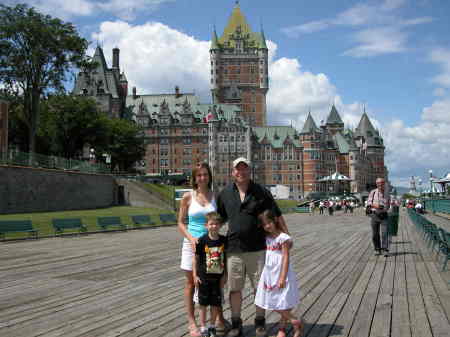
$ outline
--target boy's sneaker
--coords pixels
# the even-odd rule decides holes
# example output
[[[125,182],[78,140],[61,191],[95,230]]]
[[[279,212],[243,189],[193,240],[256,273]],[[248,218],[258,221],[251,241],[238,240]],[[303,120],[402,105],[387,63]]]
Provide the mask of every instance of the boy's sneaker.
[[[255,333],[256,337],[265,337],[266,335],[265,322],[265,318],[263,317],[256,317],[255,320]]]
[[[242,336],[242,320],[239,318],[232,318],[232,327],[227,336],[232,337],[237,337]]]

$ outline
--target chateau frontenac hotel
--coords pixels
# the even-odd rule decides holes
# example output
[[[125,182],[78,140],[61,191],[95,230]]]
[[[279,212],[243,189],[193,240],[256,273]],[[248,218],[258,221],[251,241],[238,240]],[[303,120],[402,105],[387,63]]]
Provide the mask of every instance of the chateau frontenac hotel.
[[[289,187],[291,199],[301,199],[314,192],[351,192],[360,197],[365,196],[374,185],[377,177],[387,177],[387,170],[384,164],[384,148],[383,139],[364,111],[356,129],[351,130],[346,128],[335,106],[331,107],[326,122],[318,127],[309,112],[302,129],[298,130],[291,126],[267,126],[266,94],[270,88],[268,73],[268,52],[264,32],[253,32],[237,4],[234,8],[222,36],[213,31],[210,52],[210,63],[212,104],[201,103],[195,94],[182,92],[177,86],[171,94],[140,94],[134,87],[128,96],[128,82],[125,74],[120,72],[119,49],[113,48],[113,68],[108,68],[101,48],[97,47],[93,59],[99,65],[89,73],[80,72],[75,83],[74,94],[94,97],[102,109],[112,117],[120,117],[131,112],[136,122],[144,128],[147,147],[145,158],[141,166],[147,175],[174,173],[184,173],[189,175],[198,162],[209,162],[213,172],[215,189],[220,190],[231,180],[232,160],[242,156],[250,159],[252,163],[252,178],[257,182],[267,186],[281,184]],[[348,177],[352,180],[344,184],[320,179],[337,172]]]

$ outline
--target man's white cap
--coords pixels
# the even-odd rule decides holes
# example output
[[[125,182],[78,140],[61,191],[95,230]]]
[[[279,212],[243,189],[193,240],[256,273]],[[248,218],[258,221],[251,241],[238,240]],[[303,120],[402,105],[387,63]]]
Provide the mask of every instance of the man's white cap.
[[[247,164],[245,165],[250,166],[250,161],[247,159],[243,157],[240,157],[236,159],[233,162],[233,168],[236,168],[241,162]]]

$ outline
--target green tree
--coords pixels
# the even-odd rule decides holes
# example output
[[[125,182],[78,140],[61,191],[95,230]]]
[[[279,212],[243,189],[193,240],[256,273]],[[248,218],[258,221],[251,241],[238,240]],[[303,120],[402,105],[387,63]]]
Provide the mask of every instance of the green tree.
[[[48,100],[44,101],[42,105],[40,126],[37,134],[38,144],[44,144],[48,147],[48,151],[42,150],[41,153],[48,153],[67,158],[74,158],[81,154],[85,144],[89,144],[101,147],[106,145],[108,141],[110,123],[107,116],[99,110],[96,102],[91,98],[61,94],[50,96]]]
[[[117,167],[120,171],[127,171],[131,169],[135,162],[142,160],[145,154],[145,149],[143,133],[144,131],[132,121],[114,118],[109,120],[109,140],[107,146],[101,147],[96,147],[97,156],[100,153],[108,153],[111,157],[111,168],[113,169]]]
[[[86,63],[85,52],[88,46],[88,41],[79,36],[74,26],[70,23],[66,23],[57,18],[42,14],[23,4],[12,7],[0,5],[0,80],[8,88],[20,92],[23,99],[23,116],[28,126],[29,140],[28,150],[34,153],[36,144],[35,138],[38,126],[39,114],[39,105],[43,95],[48,91],[64,91],[64,84],[73,66],[81,67]]]

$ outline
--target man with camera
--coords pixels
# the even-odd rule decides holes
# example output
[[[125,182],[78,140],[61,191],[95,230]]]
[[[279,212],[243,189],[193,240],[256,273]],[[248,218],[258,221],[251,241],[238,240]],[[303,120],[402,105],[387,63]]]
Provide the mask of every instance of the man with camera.
[[[388,224],[388,212],[390,205],[389,195],[385,190],[385,182],[384,178],[377,178],[376,181],[377,188],[371,191],[367,200],[367,206],[366,213],[368,213],[371,218],[372,235],[372,239],[376,255],[380,255],[383,251],[385,257],[389,256],[389,247]],[[380,235],[380,230],[381,232],[381,238]]]

